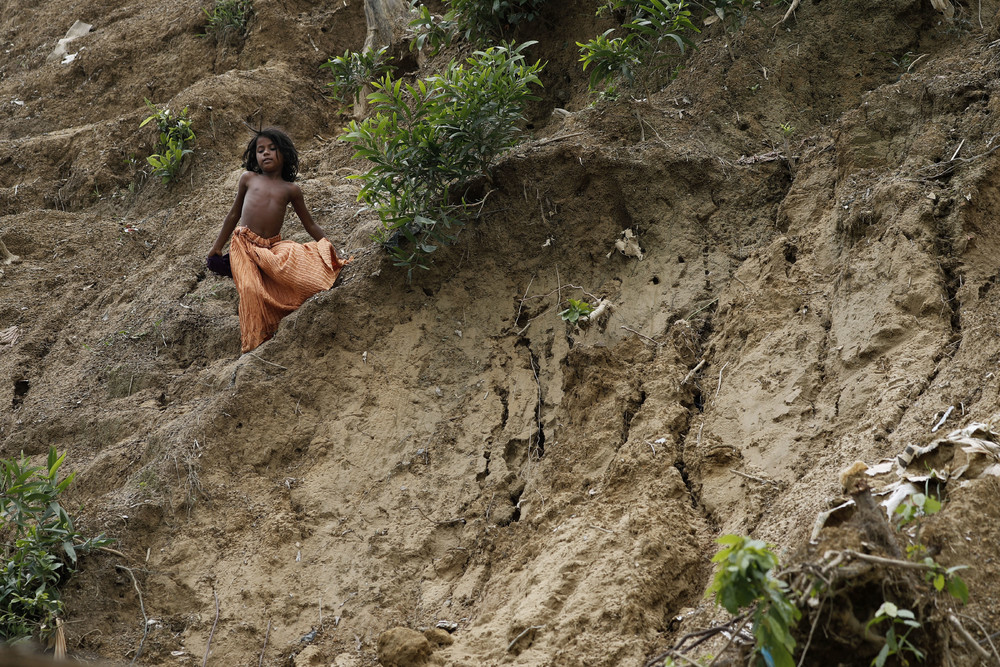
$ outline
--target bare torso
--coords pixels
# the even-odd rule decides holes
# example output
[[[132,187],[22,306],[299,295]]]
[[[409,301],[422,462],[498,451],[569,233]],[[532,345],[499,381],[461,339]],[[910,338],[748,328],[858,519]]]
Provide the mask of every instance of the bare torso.
[[[281,232],[288,204],[292,199],[296,186],[280,179],[261,174],[247,172],[245,175],[247,188],[240,216],[240,226],[244,226],[260,236],[266,238],[276,236]]]

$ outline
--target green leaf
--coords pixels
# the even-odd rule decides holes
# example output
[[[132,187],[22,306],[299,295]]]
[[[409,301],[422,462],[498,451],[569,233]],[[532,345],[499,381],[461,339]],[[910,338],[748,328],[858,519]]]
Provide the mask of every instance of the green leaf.
[[[889,645],[885,643],[880,650],[875,659],[874,658],[872,664],[876,667],[884,667],[886,661],[889,656]]]
[[[969,596],[969,592],[967,587],[963,580],[957,576],[953,576],[947,580],[947,592],[964,604],[968,604]]]

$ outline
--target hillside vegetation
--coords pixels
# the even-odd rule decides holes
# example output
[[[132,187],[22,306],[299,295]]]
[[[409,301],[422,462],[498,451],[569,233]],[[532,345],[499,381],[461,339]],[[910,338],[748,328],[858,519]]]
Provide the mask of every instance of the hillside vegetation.
[[[707,594],[720,535],[735,534],[768,542],[803,614],[791,631],[796,665],[916,664],[914,652],[888,650],[892,627],[933,665],[995,664],[1000,596],[998,441],[991,422],[1000,408],[1000,236],[1000,95],[1000,3],[909,0],[821,2],[755,7],[740,26],[737,1],[693,6],[683,54],[671,38],[658,70],[592,93],[579,46],[622,23],[589,0],[538,3],[538,16],[501,28],[540,69],[517,144],[468,181],[476,218],[428,255],[429,270],[404,265],[373,238],[388,240],[380,214],[357,200],[368,164],[340,135],[375,109],[330,98],[328,59],[363,48],[368,29],[362,0],[256,0],[245,31],[210,31],[205,3],[194,0],[13,1],[0,16],[0,456],[44,463],[53,446],[76,476],[61,501],[81,535],[114,537],[113,551],[91,551],[62,590],[64,636],[70,655],[111,664],[176,665],[429,665],[612,666],[678,664],[745,664],[753,643],[694,633],[731,619]],[[235,195],[243,148],[258,125],[279,124],[297,141],[306,204],[343,256],[355,256],[338,286],[311,299],[254,353],[240,355],[235,286],[205,270],[204,260]],[[433,54],[393,42],[394,75],[412,85],[471,52],[461,39]],[[157,109],[190,120],[176,171],[166,178],[145,158],[160,153]],[[584,302],[602,311],[590,321],[567,321],[566,311]],[[895,488],[909,496],[891,518],[880,504]],[[77,20],[92,27],[49,58]],[[762,546],[753,563],[765,589],[770,558]],[[285,238],[310,238],[290,214]],[[855,505],[831,513],[820,531],[817,516],[852,499]],[[954,595],[956,573],[969,591],[966,605]]]

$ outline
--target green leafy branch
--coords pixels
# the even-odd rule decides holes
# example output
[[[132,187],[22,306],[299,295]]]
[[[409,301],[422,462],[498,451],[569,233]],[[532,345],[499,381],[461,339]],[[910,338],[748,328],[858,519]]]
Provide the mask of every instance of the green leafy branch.
[[[391,252],[397,265],[407,267],[411,276],[414,267],[427,268],[427,256],[440,246],[452,243],[477,204],[465,199],[475,181],[489,178],[489,170],[504,151],[516,144],[525,101],[539,99],[531,93],[530,86],[539,84],[541,64],[527,65],[523,51],[534,42],[518,45],[506,44],[475,52],[462,63],[451,62],[441,74],[409,84],[387,75],[372,84],[375,89],[367,98],[375,107],[375,114],[361,123],[352,121],[341,138],[355,146],[355,157],[364,158],[372,165],[366,173],[355,176],[363,183],[358,198],[376,210],[382,225],[375,238]]]
[[[37,635],[44,637],[54,631],[56,618],[64,611],[59,587],[76,569],[79,556],[112,542],[102,535],[86,540],[76,529],[72,519],[58,501],[58,497],[73,481],[74,473],[59,479],[58,474],[66,455],[58,455],[55,448],[50,448],[45,466],[33,466],[25,456],[0,460],[0,533],[3,537],[3,563],[0,572],[0,640],[8,642]]]
[[[691,34],[700,32],[691,21],[692,14],[686,1],[671,2],[667,0],[609,0],[597,13],[611,13],[623,17],[620,28],[607,30],[601,35],[585,43],[578,42],[584,71],[590,68],[590,88],[595,91],[601,83],[608,84],[615,80],[621,80],[629,85],[640,83],[648,95],[650,86],[662,70],[669,69],[671,78],[678,72],[679,61],[675,52],[665,47],[672,44],[682,56],[693,43]]]
[[[724,535],[716,541],[723,547],[711,560],[718,565],[713,582],[706,594],[715,596],[716,602],[733,615],[746,606],[752,608],[751,618],[756,642],[754,653],[766,656],[769,664],[775,667],[795,667],[792,655],[796,643],[790,631],[802,614],[788,596],[789,586],[772,573],[778,565],[778,558],[765,542],[736,535]]]
[[[446,11],[443,16],[434,15],[426,5],[421,4],[419,0],[412,0],[411,5],[417,15],[409,25],[414,34],[410,44],[411,50],[421,50],[430,44],[433,54],[460,38],[480,46],[504,39],[516,26],[536,19],[545,0],[445,0]]]
[[[253,5],[252,0],[215,0],[211,8],[203,8],[203,13],[207,21],[204,33],[198,35],[203,37],[214,36],[218,42],[240,41],[246,36],[249,23],[253,13]]]
[[[184,107],[176,117],[167,107],[160,109],[146,98],[145,103],[152,113],[138,125],[141,128],[155,121],[159,134],[154,153],[147,157],[147,162],[153,169],[153,175],[160,177],[163,184],[167,184],[175,180],[179,173],[185,156],[194,152],[187,145],[194,142],[196,137],[188,117],[188,108]]]
[[[382,78],[395,68],[391,64],[392,57],[387,55],[388,46],[375,50],[369,50],[362,52],[345,51],[344,55],[330,59],[320,67],[328,70],[334,79],[326,85],[332,89],[331,97],[339,102],[358,101],[365,86]]]

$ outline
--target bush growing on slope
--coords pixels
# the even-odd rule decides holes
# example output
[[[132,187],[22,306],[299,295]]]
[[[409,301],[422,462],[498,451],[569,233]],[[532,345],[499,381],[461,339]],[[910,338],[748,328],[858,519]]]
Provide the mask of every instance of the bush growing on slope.
[[[365,86],[383,77],[394,69],[391,63],[392,57],[387,55],[388,46],[379,49],[360,52],[345,51],[344,55],[331,58],[320,67],[329,71],[334,79],[326,85],[332,89],[331,97],[339,102],[358,101]]]
[[[638,84],[645,89],[647,96],[653,83],[667,71],[671,77],[675,75],[679,62],[676,52],[666,46],[676,46],[681,56],[692,43],[690,34],[699,32],[690,19],[692,15],[685,0],[674,2],[667,0],[609,0],[597,13],[610,13],[622,18],[621,28],[608,30],[601,35],[585,43],[578,42],[584,71],[591,67],[590,86],[593,91],[601,84],[621,80],[628,85]],[[611,36],[618,31],[621,36]]]
[[[442,73],[411,85],[387,76],[373,84],[376,90],[368,98],[375,107],[375,114],[360,124],[353,120],[342,137],[357,148],[355,156],[367,159],[373,166],[365,173],[354,177],[363,181],[359,199],[377,210],[382,226],[375,238],[391,250],[397,265],[407,267],[411,276],[414,267],[427,268],[427,256],[441,245],[452,243],[478,203],[465,199],[475,180],[489,177],[489,170],[502,152],[516,143],[525,101],[538,99],[530,93],[530,85],[541,85],[537,75],[542,64],[527,65],[523,52],[533,41],[516,46],[502,45],[473,53],[464,63],[451,62]]]
[[[0,533],[3,537],[3,563],[0,572],[0,641],[9,642],[37,635],[46,636],[54,632],[56,619],[64,610],[58,587],[76,571],[78,556],[110,543],[103,535],[86,539],[75,529],[72,519],[59,503],[58,497],[73,481],[74,473],[58,480],[58,472],[65,459],[65,454],[59,456],[54,448],[50,448],[45,466],[32,466],[26,458],[0,460]]]
[[[246,35],[249,23],[253,13],[252,0],[215,0],[211,8],[202,8],[207,21],[205,32],[202,36],[214,36],[218,43],[240,42]]]
[[[434,52],[460,37],[477,45],[484,45],[498,39],[504,39],[516,26],[536,19],[545,0],[444,0],[447,10],[443,16],[432,15],[428,7],[415,0],[411,5],[416,9],[417,17],[410,24],[416,34],[410,48],[422,49],[429,42]]]
[[[162,183],[168,184],[177,178],[185,156],[194,152],[186,146],[193,142],[196,137],[187,114],[187,107],[183,108],[179,115],[174,116],[168,108],[160,109],[147,99],[145,103],[152,112],[138,127],[143,127],[151,122],[155,121],[159,132],[155,152],[146,158],[153,171],[153,175],[161,178]]]

